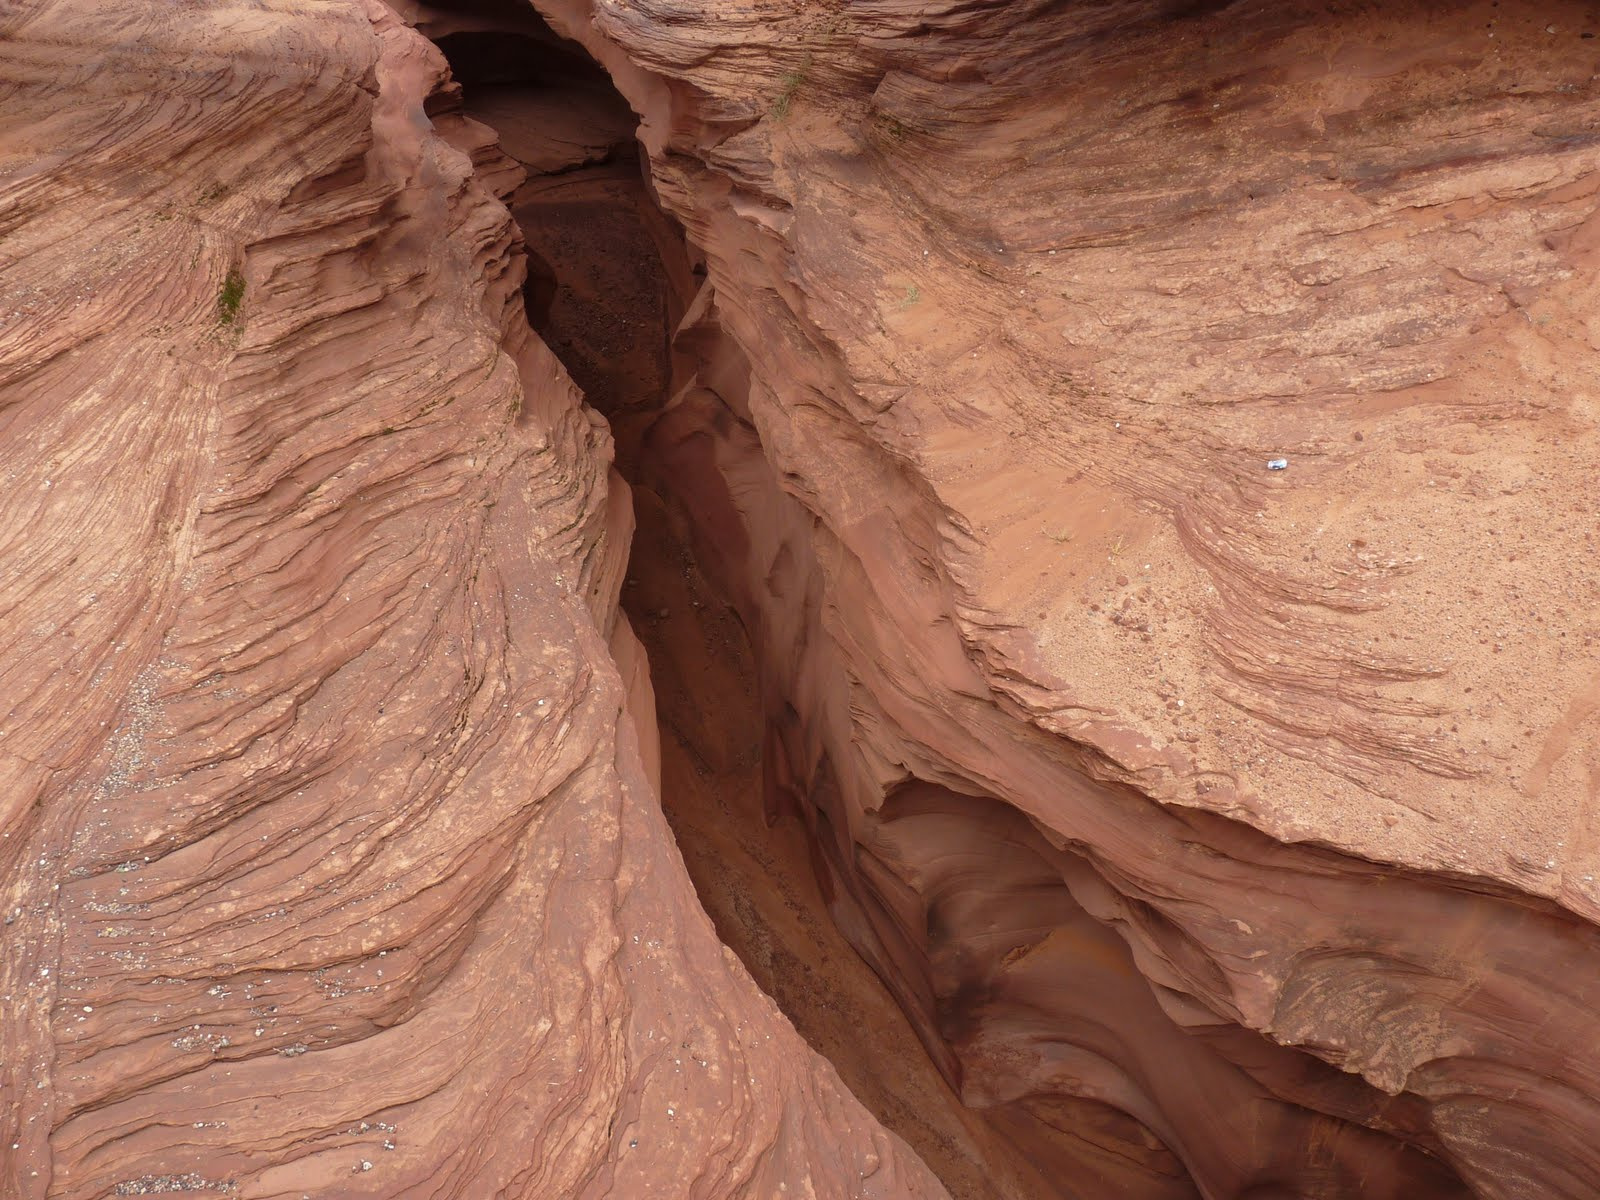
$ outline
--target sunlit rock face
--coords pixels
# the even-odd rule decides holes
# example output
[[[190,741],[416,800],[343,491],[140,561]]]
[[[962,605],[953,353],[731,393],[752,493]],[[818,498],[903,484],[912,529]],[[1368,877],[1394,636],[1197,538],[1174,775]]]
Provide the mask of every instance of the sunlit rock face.
[[[27,3],[0,14],[0,530],[0,668],[6,681],[0,788],[0,1195],[21,1198],[188,1194],[262,1197],[941,1196],[939,1183],[855,1102],[721,946],[697,904],[655,798],[655,727],[648,674],[616,603],[632,522],[627,494],[610,473],[611,437],[523,317],[521,237],[495,193],[517,175],[486,129],[461,116],[440,52],[379,4]]]
[[[949,1081],[1069,1196],[1588,1197],[1600,1189],[1595,812],[1600,767],[1595,350],[1596,41],[1589,9],[1577,4],[856,4],[832,7],[536,0],[541,14],[603,64],[639,115],[655,191],[704,260],[707,280],[678,330],[674,391],[649,433],[646,468],[752,633],[767,724],[765,804],[805,820],[835,921],[893,991]]]

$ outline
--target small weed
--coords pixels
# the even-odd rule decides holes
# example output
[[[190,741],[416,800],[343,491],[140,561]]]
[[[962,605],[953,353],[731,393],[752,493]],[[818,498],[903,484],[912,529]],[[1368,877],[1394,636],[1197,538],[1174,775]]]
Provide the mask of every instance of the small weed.
[[[234,325],[238,318],[246,286],[244,277],[239,268],[235,267],[230,269],[219,291],[217,302],[218,321],[221,326],[228,327]]]
[[[1119,558],[1124,551],[1125,548],[1123,536],[1119,535],[1114,544],[1110,547],[1109,556],[1112,560]]]
[[[884,140],[897,144],[903,142],[908,135],[909,131],[906,125],[898,118],[886,113],[878,113],[873,118],[872,123],[873,127]]]
[[[1060,544],[1069,542],[1073,540],[1074,534],[1066,529],[1061,529],[1055,531],[1043,530],[1046,536],[1053,542]]]
[[[898,305],[899,310],[903,311],[919,303],[921,299],[920,289],[914,284],[906,288],[904,295]]]
[[[221,199],[228,195],[230,188],[222,182],[215,182],[198,196],[198,202],[202,204],[209,204]]]
[[[770,106],[770,115],[777,120],[784,120],[789,113],[794,96],[806,81],[813,62],[812,54],[807,53],[797,68],[782,75],[780,90]]]

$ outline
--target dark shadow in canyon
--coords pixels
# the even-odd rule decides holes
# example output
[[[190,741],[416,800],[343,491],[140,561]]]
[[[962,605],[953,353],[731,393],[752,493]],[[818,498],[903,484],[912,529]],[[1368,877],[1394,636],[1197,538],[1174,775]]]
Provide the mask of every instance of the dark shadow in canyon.
[[[618,470],[632,486],[637,525],[622,605],[648,654],[661,735],[663,807],[699,897],[721,937],[814,1049],[832,1062],[847,1086],[882,1122],[912,1145],[958,1200],[1077,1196],[1041,1170],[978,1110],[966,1108],[934,1065],[895,999],[834,925],[819,885],[810,837],[797,815],[780,815],[770,825],[763,810],[763,718],[756,664],[741,620],[696,563],[679,513],[649,485],[647,431],[668,403],[672,386],[672,335],[704,277],[678,226],[653,200],[634,134],[636,119],[601,68],[528,15],[499,6],[456,8],[500,29],[457,32],[436,37],[461,88],[464,113],[496,130],[502,147],[529,175],[507,201],[528,246],[528,319],[614,430]]]

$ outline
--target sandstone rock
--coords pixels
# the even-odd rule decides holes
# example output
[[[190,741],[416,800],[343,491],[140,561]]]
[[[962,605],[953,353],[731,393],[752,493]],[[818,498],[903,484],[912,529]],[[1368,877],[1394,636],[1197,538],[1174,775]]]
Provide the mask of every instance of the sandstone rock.
[[[807,820],[840,926],[896,993],[947,1077],[1037,1159],[1058,1162],[1062,1194],[1205,1195],[1588,1197],[1600,1189],[1595,838],[1597,418],[1593,379],[1596,58],[1583,5],[1275,5],[720,5],[536,0],[557,31],[582,41],[640,113],[656,191],[705,257],[710,280],[679,333],[680,375],[645,456],[755,640],[768,718],[768,804]]]
[[[938,1182],[855,1102],[716,940],[694,898],[654,796],[656,749],[649,677],[616,602],[632,520],[605,428],[522,317],[519,234],[493,193],[517,174],[483,128],[454,113],[439,51],[373,3],[83,6],[30,0],[0,16],[5,95],[0,130],[0,471],[7,555],[0,587],[0,663],[7,685],[0,798],[0,1194],[22,1198],[187,1193],[244,1196],[939,1196]],[[502,179],[475,175],[474,161],[513,169]]]
[[[822,898],[962,1101],[975,1163],[1008,1148],[1027,1169],[989,1182],[1002,1196],[1590,1198],[1600,1190],[1597,586],[1596,45],[1582,4],[933,4],[539,0],[532,6],[395,2],[393,10],[494,86],[497,35],[581,41],[638,114],[654,193],[681,225],[707,280],[673,266],[673,352],[625,361],[672,377],[659,406],[617,424],[707,574],[736,609],[756,653],[767,816],[803,823]],[[0,1192],[25,1197],[205,1192],[254,1196],[940,1195],[939,1183],[843,1089],[714,939],[655,801],[661,760],[648,665],[617,602],[632,517],[606,429],[523,319],[523,240],[500,201],[529,214],[594,196],[539,175],[615,158],[629,121],[608,95],[460,94],[439,52],[378,4],[77,7],[34,0],[0,15],[0,402],[7,568],[0,581],[0,663],[9,685],[0,795]],[[583,363],[601,397],[617,366]]]

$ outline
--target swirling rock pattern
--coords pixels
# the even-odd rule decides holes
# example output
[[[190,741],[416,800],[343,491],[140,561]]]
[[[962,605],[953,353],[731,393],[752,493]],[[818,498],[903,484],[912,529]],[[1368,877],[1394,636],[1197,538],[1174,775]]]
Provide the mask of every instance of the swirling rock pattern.
[[[1600,1192],[1599,939],[1600,667],[1595,542],[1600,416],[1594,389],[1598,32],[1583,4],[934,4],[534,0],[558,32],[582,41],[640,113],[656,191],[706,257],[709,282],[680,331],[678,387],[652,432],[650,461],[755,638],[768,714],[767,802],[806,817],[840,926],[896,993],[945,1075],[1075,1195],[1588,1197]]]
[[[653,714],[648,675],[615,602],[632,521],[626,492],[609,472],[610,436],[522,317],[520,236],[493,192],[508,167],[486,130],[452,112],[440,53],[377,3],[70,4],[27,0],[0,15],[0,530],[0,667],[6,680],[0,787],[0,1194],[21,1198],[190,1193],[247,1197],[939,1196],[923,1166],[854,1102],[719,944],[695,900],[655,800]]]

